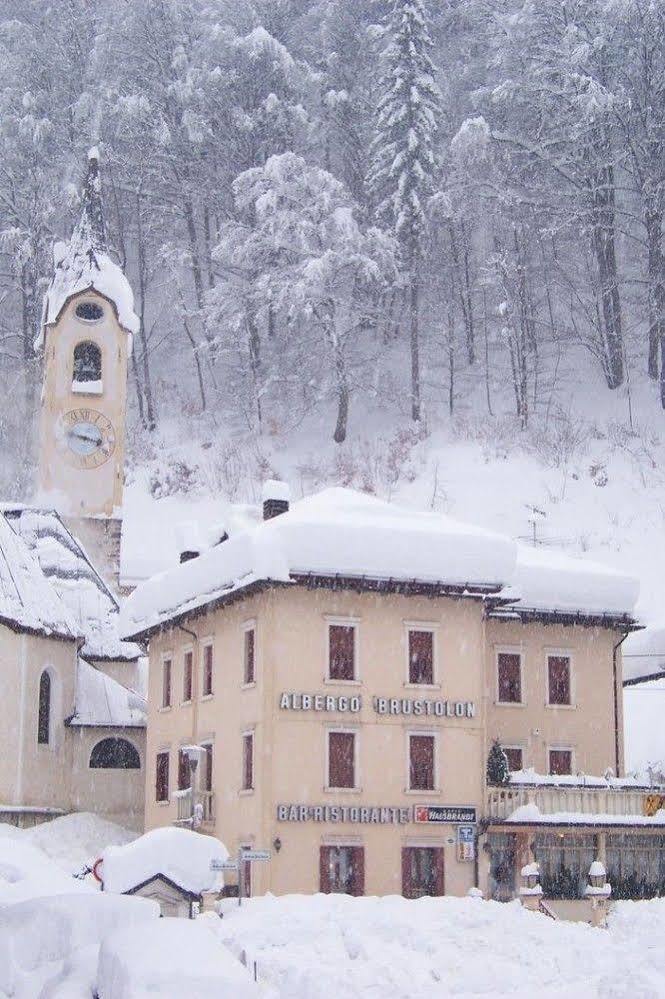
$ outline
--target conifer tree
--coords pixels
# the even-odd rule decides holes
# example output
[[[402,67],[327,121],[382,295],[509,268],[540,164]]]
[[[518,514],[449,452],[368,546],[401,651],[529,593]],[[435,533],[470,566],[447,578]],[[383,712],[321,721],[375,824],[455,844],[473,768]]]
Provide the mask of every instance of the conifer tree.
[[[402,251],[402,269],[408,288],[409,304],[411,367],[411,408],[413,420],[418,421],[421,415],[419,332],[420,267],[426,230],[424,200],[431,187],[435,166],[433,142],[441,96],[434,81],[434,68],[429,53],[431,43],[423,0],[394,0],[386,25],[387,44],[384,53],[383,93],[379,103],[369,182],[375,201],[378,219],[394,229]]]
[[[509,770],[507,757],[498,740],[495,739],[490,750],[487,761],[486,774],[488,784],[502,786],[508,783],[509,779]]]

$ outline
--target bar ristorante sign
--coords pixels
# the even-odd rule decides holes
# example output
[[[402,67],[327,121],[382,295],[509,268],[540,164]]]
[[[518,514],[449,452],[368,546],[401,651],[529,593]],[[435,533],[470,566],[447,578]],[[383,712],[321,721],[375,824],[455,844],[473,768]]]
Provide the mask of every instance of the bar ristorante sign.
[[[394,716],[410,716],[434,718],[475,718],[476,708],[474,701],[452,701],[440,699],[412,698],[392,698],[377,696],[372,698],[372,706],[376,714]],[[304,711],[342,713],[359,713],[362,708],[362,695],[348,695],[314,694],[299,692],[284,692],[279,696],[279,709],[300,712]]]

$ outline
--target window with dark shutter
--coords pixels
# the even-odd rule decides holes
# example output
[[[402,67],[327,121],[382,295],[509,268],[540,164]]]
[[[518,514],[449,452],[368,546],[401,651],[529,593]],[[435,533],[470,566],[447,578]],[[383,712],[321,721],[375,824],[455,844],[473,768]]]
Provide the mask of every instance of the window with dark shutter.
[[[402,894],[407,898],[418,898],[424,896],[442,896],[444,892],[444,852],[442,847],[407,847],[402,849]]]
[[[169,795],[169,756],[168,752],[159,752],[156,758],[156,802],[168,801]]]
[[[365,887],[364,850],[363,846],[320,846],[319,865],[320,889],[321,893],[341,893],[356,896],[363,896]]]
[[[253,733],[248,733],[243,736],[243,759],[242,790],[252,790],[254,786],[253,771]]]
[[[434,684],[433,660],[433,632],[420,630],[409,630],[408,635],[409,657],[409,683],[414,684]]]
[[[244,631],[244,684],[255,683],[255,630],[251,628]]]
[[[184,790],[190,788],[191,784],[191,773],[188,756],[183,750],[180,749],[178,757],[178,790]]]
[[[171,676],[172,664],[170,659],[166,659],[163,661],[162,674],[162,707],[171,707]]]
[[[515,772],[523,769],[523,751],[521,747],[502,747],[508,763],[509,772]]]
[[[212,694],[213,690],[213,645],[206,645],[203,649],[203,696],[208,696]]]
[[[433,790],[435,786],[434,779],[434,754],[435,740],[433,735],[410,735],[409,740],[409,786],[411,790]]]
[[[504,703],[521,703],[521,656],[517,653],[499,653],[497,662],[498,670],[498,701]]]
[[[548,656],[549,705],[571,705],[571,685],[570,658],[566,656],[553,656]]]
[[[39,684],[38,707],[38,725],[37,740],[38,744],[48,744],[50,740],[51,691],[51,679],[48,672],[44,671],[41,675]]]
[[[192,700],[192,691],[193,653],[189,651],[184,654],[183,671],[183,701],[188,702]]]
[[[355,734],[346,732],[328,732],[328,788],[355,788]]]
[[[572,772],[572,751],[564,749],[553,749],[549,751],[549,771],[550,775],[570,775]]]
[[[356,680],[355,659],[355,627],[351,625],[339,625],[329,624],[329,678],[337,680]]]

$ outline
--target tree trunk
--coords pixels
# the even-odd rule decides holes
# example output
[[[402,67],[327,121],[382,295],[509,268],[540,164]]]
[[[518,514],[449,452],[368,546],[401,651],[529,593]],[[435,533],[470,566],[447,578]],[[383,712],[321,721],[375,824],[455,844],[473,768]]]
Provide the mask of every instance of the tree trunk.
[[[144,425],[149,431],[153,431],[156,425],[147,337],[145,323],[145,305],[147,286],[147,268],[139,196],[137,195],[136,213],[137,223],[137,256],[139,303],[139,319],[140,323],[138,337],[141,350],[141,364],[143,376],[142,386],[138,374],[138,364],[136,368],[137,393],[145,400],[145,410],[141,401],[139,406],[141,418]],[[134,355],[137,346],[134,346]]]
[[[412,262],[410,277],[410,341],[411,363],[411,413],[413,421],[418,422],[421,418],[421,396],[419,350],[419,277],[417,264]]]
[[[624,379],[622,321],[615,247],[615,216],[614,173],[611,165],[603,168],[595,178],[591,195],[593,215],[592,238],[599,273],[601,309],[603,326],[602,330],[604,371],[608,387],[613,389],[620,386]]]
[[[344,351],[338,337],[331,331],[329,337],[334,349],[334,360],[337,388],[338,409],[335,430],[333,436],[335,443],[342,443],[346,440],[350,396]]]
[[[662,236],[663,222],[662,213],[653,205],[645,210],[645,221],[647,237],[648,261],[648,294],[649,316],[648,373],[652,379],[659,379],[659,354],[662,342],[665,337],[665,279],[663,271]],[[661,372],[661,393],[663,377]]]

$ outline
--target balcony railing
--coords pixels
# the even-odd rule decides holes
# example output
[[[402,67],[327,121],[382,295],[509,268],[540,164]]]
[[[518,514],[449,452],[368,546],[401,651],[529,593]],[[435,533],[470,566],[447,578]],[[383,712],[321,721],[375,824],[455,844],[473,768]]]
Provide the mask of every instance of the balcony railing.
[[[664,802],[665,789],[659,788],[627,786],[623,785],[613,786],[556,785],[552,784],[534,785],[530,784],[488,788],[486,798],[486,815],[488,819],[498,821],[506,820],[517,808],[534,804],[543,816],[565,813],[618,816],[641,816],[650,814]],[[650,811],[647,802],[648,796],[652,796]],[[524,815],[525,822],[530,820]]]
[[[201,806],[200,816],[203,824],[214,822],[214,796],[212,791],[199,791],[195,793],[195,800],[192,804],[192,788],[187,789],[175,792],[177,804],[177,816],[176,823],[180,825],[190,824],[197,804]]]

